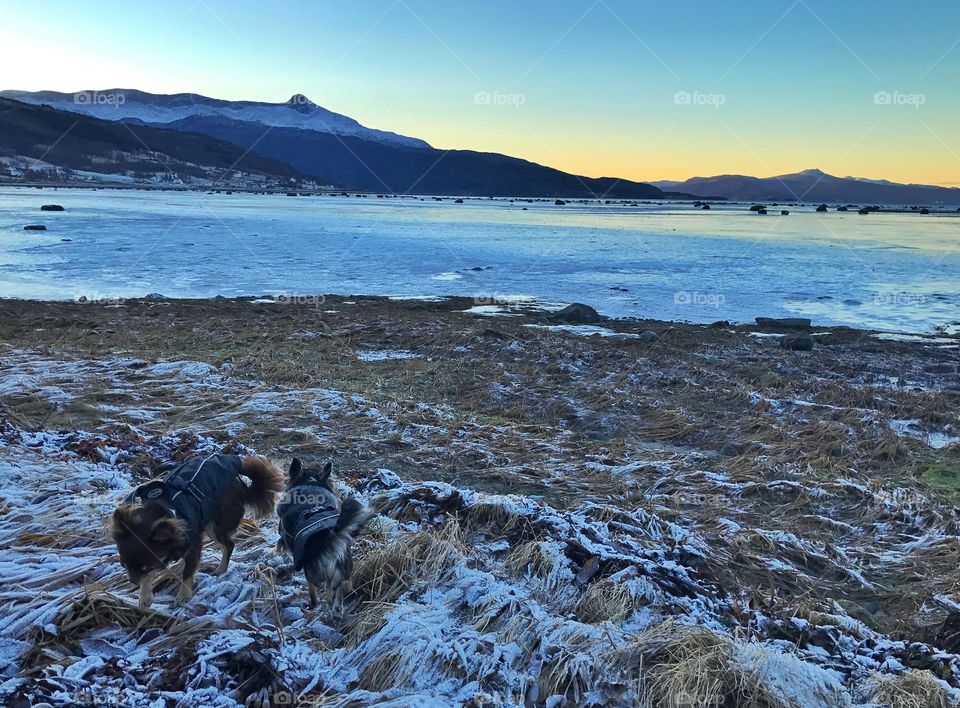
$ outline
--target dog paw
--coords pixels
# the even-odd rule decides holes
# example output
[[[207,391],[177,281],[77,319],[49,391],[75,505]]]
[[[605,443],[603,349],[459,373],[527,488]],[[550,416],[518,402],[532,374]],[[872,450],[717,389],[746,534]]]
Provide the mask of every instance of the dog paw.
[[[138,601],[138,607],[140,611],[147,611],[150,607],[152,603],[152,598],[146,597],[141,596]]]
[[[181,606],[189,602],[192,598],[193,593],[192,589],[182,585],[175,598],[175,606]]]

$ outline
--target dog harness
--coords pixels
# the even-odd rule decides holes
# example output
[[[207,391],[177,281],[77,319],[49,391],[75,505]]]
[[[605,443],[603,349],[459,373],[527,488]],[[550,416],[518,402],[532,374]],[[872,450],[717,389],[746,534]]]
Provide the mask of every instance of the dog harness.
[[[299,571],[303,566],[308,547],[312,540],[335,528],[340,514],[340,503],[336,496],[328,489],[320,485],[306,484],[289,489],[284,495],[283,500],[277,509],[279,520],[279,531],[284,544],[293,556],[295,569]]]
[[[235,455],[214,454],[204,457],[195,457],[183,463],[168,473],[164,479],[152,481],[140,486],[128,497],[128,502],[139,498],[143,501],[164,501],[174,517],[183,520],[188,524],[190,537],[195,539],[213,519],[218,509],[221,497],[241,471],[242,459]]]

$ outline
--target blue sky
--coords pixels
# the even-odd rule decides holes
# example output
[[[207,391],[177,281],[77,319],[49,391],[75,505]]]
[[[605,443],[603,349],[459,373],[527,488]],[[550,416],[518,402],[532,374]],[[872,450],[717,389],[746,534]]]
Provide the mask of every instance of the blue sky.
[[[683,3],[612,0],[559,0],[548,3],[489,1],[377,0],[268,3],[218,0],[176,0],[145,4],[48,0],[37,2],[3,2],[0,28],[2,88],[74,90],[131,87],[158,92],[191,91],[224,98],[281,101],[298,92],[370,126],[424,138],[436,146],[505,152],[584,174],[663,179],[729,172],[768,175],[816,167],[835,173],[945,184],[960,184],[960,2],[933,0],[911,4],[858,0],[744,0],[722,3],[693,0]]]

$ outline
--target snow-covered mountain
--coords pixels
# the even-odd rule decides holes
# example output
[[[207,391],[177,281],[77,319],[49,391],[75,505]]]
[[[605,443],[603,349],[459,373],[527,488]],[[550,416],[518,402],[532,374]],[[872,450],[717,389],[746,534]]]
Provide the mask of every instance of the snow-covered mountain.
[[[102,119],[116,121],[134,121],[156,125],[168,124],[194,116],[223,118],[239,122],[314,131],[329,134],[354,137],[385,144],[422,148],[430,146],[423,140],[365,127],[352,118],[332,112],[314,103],[302,94],[296,94],[284,103],[272,103],[249,101],[227,101],[189,93],[165,95],[130,89],[110,89],[102,91],[85,91],[74,93],[47,91],[32,92],[13,90],[0,91],[0,96],[38,105],[45,104],[61,110],[79,113]]]
[[[665,190],[674,190],[736,201],[769,201],[909,205],[937,205],[960,206],[960,189],[927,185],[901,184],[888,181],[853,177],[837,177],[816,169],[808,169],[801,172],[765,178],[740,175],[722,175],[711,177],[695,177],[682,182],[670,181],[652,182],[656,186]]]

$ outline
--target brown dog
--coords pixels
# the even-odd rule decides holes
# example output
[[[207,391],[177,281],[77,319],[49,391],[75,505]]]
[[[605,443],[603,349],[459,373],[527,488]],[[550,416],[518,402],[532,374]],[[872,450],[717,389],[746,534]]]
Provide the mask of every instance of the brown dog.
[[[200,559],[204,535],[210,536],[221,546],[223,554],[215,575],[226,571],[234,546],[233,535],[243,517],[245,507],[251,508],[257,518],[270,514],[284,485],[284,476],[281,470],[263,458],[250,456],[242,458],[235,455],[209,455],[188,460],[163,478],[138,487],[112,515],[112,535],[117,545],[121,562],[131,582],[139,586],[139,607],[144,610],[152,604],[154,579],[172,562],[183,559],[183,566],[176,604],[183,604],[191,598],[194,578]],[[241,477],[250,479],[249,486]]]

